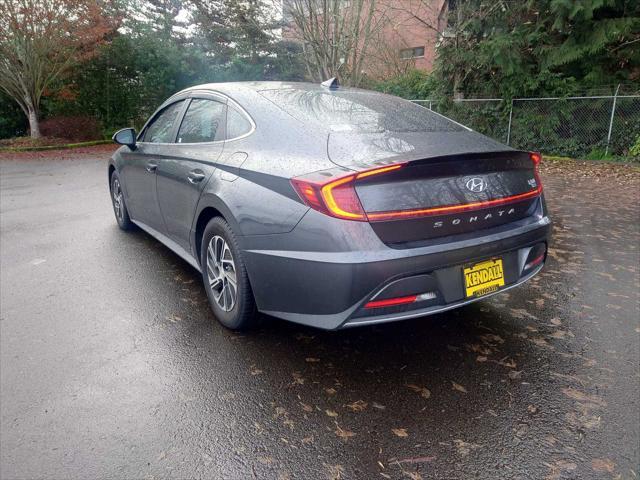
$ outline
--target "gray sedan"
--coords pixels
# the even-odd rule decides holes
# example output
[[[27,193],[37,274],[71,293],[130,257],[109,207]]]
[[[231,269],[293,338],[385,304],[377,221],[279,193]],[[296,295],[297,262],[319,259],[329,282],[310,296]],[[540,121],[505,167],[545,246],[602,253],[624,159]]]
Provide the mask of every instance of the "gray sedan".
[[[301,83],[255,82],[199,85],[177,93],[163,103],[138,134],[131,128],[118,131],[113,139],[122,146],[109,161],[108,177],[116,221],[125,231],[135,225],[155,237],[201,272],[211,307],[222,325],[239,330],[256,325],[257,312],[329,330],[412,318],[454,308],[519,285],[538,273],[545,262],[550,226],[537,169],[541,155],[511,149],[430,110],[398,98],[365,90]]]

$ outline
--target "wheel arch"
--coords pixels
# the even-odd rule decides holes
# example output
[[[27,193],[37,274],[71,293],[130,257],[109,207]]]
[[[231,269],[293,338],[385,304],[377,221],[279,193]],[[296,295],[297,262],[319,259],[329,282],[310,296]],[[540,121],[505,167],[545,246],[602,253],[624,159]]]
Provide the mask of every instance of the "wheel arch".
[[[204,195],[200,200],[191,231],[193,250],[199,265],[201,262],[201,247],[202,237],[207,224],[212,218],[219,217],[223,218],[230,226],[237,237],[241,237],[241,232],[238,224],[227,205],[218,197],[214,195]]]
[[[111,159],[109,162],[108,169],[108,178],[109,188],[112,188],[110,187],[111,183],[111,179],[112,175],[116,170],[116,168],[114,163]]]

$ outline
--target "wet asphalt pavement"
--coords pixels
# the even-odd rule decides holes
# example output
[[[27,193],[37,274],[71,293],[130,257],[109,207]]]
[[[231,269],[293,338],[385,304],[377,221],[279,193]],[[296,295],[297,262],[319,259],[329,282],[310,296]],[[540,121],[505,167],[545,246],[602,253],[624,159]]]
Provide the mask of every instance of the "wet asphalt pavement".
[[[161,244],[142,232],[126,233],[117,229],[107,191],[105,153],[54,159],[0,161],[0,281],[1,479],[181,478],[296,479],[637,478],[640,474],[640,314],[639,310],[640,174],[624,167],[547,164],[544,176],[548,203],[556,225],[553,246],[545,271],[527,285],[455,311],[396,324],[327,333],[272,320],[254,334],[235,334],[220,327],[212,316],[198,274]]]

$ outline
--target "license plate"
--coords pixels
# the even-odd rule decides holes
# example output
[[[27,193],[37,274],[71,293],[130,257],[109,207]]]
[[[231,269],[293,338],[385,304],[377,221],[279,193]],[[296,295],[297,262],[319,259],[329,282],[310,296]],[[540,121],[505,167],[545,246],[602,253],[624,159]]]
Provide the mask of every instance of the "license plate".
[[[505,284],[502,259],[492,259],[492,260],[481,262],[464,269],[464,279],[465,283],[466,297],[479,297],[496,291]]]

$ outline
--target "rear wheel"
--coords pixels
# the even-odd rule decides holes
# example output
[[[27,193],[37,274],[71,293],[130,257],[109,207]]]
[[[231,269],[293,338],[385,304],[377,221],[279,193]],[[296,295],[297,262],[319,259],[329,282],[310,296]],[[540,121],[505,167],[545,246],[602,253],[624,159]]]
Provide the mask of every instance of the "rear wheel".
[[[201,255],[202,275],[209,302],[216,317],[224,327],[236,330],[249,329],[258,324],[254,299],[241,252],[236,238],[230,227],[224,219],[217,217],[209,221],[204,232],[201,245]]]
[[[117,222],[120,228],[124,230],[129,230],[133,228],[133,223],[131,222],[125,202],[120,180],[118,174],[114,171],[112,174],[110,182],[110,189],[112,202]]]

